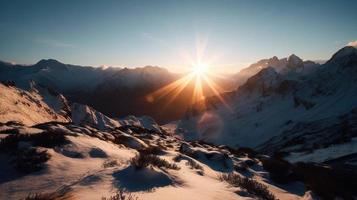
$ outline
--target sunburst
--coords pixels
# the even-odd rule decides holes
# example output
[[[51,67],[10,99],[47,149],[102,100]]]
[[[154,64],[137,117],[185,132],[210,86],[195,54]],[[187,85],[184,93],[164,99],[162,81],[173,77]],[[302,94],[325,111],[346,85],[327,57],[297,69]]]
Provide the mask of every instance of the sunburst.
[[[197,55],[196,59],[193,63],[192,57],[187,54],[185,54],[191,64],[190,69],[186,75],[179,79],[157,90],[146,96],[146,100],[150,102],[154,102],[164,97],[169,97],[167,104],[171,104],[182,92],[184,89],[193,84],[193,90],[190,104],[199,104],[202,109],[206,109],[206,95],[203,88],[207,88],[216,96],[225,106],[229,107],[225,100],[221,94],[223,91],[219,85],[215,83],[212,77],[214,75],[209,68],[213,67],[207,62],[203,62],[203,57],[204,49],[200,48],[201,49]]]

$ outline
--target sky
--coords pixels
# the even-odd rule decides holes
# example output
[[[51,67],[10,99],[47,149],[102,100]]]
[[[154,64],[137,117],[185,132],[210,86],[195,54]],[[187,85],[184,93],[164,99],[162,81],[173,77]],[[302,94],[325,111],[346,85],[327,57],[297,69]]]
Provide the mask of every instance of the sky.
[[[52,58],[65,63],[94,66],[139,67],[149,65],[165,67],[172,71],[180,72],[194,63],[200,62],[208,64],[212,67],[223,72],[236,72],[240,69],[263,58],[268,58],[273,56],[286,57],[293,53],[304,59],[323,60],[330,58],[333,53],[348,43],[357,40],[357,0],[334,1],[328,0],[315,1],[305,0],[294,1],[290,0],[207,0],[203,1],[185,0],[158,0],[142,1],[132,0],[128,1],[110,0],[63,0],[59,1],[49,0],[0,0],[0,60],[24,64],[33,64],[41,59]]]

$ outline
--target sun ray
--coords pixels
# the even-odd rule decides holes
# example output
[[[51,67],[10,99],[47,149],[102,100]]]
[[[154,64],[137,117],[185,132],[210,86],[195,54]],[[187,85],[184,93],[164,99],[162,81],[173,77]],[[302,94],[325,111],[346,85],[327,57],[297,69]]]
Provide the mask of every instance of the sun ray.
[[[193,79],[193,75],[191,74],[190,74],[186,76],[188,76],[188,77],[185,82],[178,87],[173,93],[174,93],[170,98],[167,103],[167,104],[171,104],[177,97],[187,86],[192,80]]]
[[[224,106],[230,110],[232,110],[228,103],[226,101],[222,96],[221,93],[222,93],[222,89],[213,81],[207,77],[205,76],[203,76],[203,78],[209,87],[214,93],[217,98],[218,96],[218,99],[222,102]]]
[[[184,85],[187,85],[193,77],[193,75],[189,74],[173,82],[146,96],[147,101],[152,102],[153,102],[162,98],[173,92],[178,88],[180,88]],[[182,91],[182,89],[178,89],[181,91]]]
[[[181,48],[181,55],[189,66],[190,72],[189,70],[188,74],[177,80],[153,92],[146,96],[146,100],[149,102],[157,101],[165,97],[162,108],[164,109],[178,98],[180,94],[187,95],[189,91],[191,96],[187,96],[190,100],[188,99],[189,106],[193,106],[200,110],[206,110],[208,105],[206,97],[211,96],[216,96],[217,100],[223,104],[226,107],[230,109],[230,107],[222,94],[225,91],[213,80],[218,80],[223,77],[215,72],[212,71],[212,65],[220,56],[216,55],[212,55],[207,58],[205,54],[207,49],[207,38],[196,39],[196,47],[195,58],[192,57],[192,54],[188,53],[189,52]],[[190,90],[185,90],[186,87]],[[186,97],[182,98],[185,99]]]
[[[206,109],[205,101],[204,100],[205,98],[203,94],[203,90],[202,86],[201,75],[196,75],[196,77],[194,89],[192,96],[191,104],[192,104],[198,103],[198,105],[200,108],[201,109]]]

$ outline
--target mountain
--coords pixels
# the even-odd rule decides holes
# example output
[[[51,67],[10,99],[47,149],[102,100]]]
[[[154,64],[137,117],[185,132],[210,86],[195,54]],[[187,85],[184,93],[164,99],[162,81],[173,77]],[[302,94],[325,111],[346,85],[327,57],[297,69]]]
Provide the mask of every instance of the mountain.
[[[3,62],[0,63],[0,80],[5,81],[12,81],[16,86],[26,90],[31,90],[31,84],[35,84],[44,86],[62,94],[71,101],[89,105],[112,117],[123,117],[129,114],[141,115],[152,114],[160,120],[168,120],[167,116],[163,116],[155,115],[156,109],[160,106],[146,101],[146,95],[181,77],[162,68],[149,66],[133,69],[123,68],[101,67],[97,68],[65,64],[52,59],[42,60],[33,65],[15,65]],[[175,118],[181,117],[174,112],[167,113]],[[145,109],[151,104],[153,109]],[[104,101],[108,102],[105,104],[101,103]]]
[[[350,141],[354,141],[356,124],[353,113],[357,106],[357,50],[352,47],[345,47],[332,56],[330,60],[302,78],[296,78],[280,71],[273,67],[266,67],[250,78],[234,92],[222,94],[229,106],[217,103],[207,111],[198,112],[192,112],[179,122],[177,131],[187,139],[197,139],[220,144],[225,144],[236,147],[248,146],[263,150],[267,153],[273,154],[280,151],[287,152],[301,152],[301,148],[309,152],[337,144],[323,138],[330,137],[331,140],[341,138],[342,144],[351,145]],[[347,137],[340,127],[341,123],[348,123],[348,132]],[[344,156],[351,153],[357,153],[353,147],[352,152],[346,152],[335,157]],[[302,148],[301,144],[313,146],[308,148]],[[207,98],[205,103],[210,105],[211,99]],[[316,134],[313,130],[310,134],[311,127],[316,127]],[[302,63],[294,58],[292,63]],[[344,116],[350,116],[347,121],[343,121]],[[309,135],[315,139],[305,138]],[[334,153],[326,154],[331,157]],[[311,136],[312,132],[316,136]],[[326,144],[321,146],[317,144]]]
[[[172,73],[166,69],[154,66],[147,66],[133,69],[125,68],[101,67],[90,67],[65,64],[53,59],[44,59],[33,65],[16,65],[8,63],[0,62],[0,81],[13,81],[16,86],[26,90],[31,90],[31,84],[40,85],[62,94],[70,101],[90,106],[110,117],[115,118],[120,118],[129,115],[141,116],[146,115],[153,117],[160,123],[164,123],[181,118],[192,103],[191,98],[195,86],[192,83],[187,86],[177,98],[172,101],[169,95],[154,101],[148,101],[147,96],[165,86],[183,77],[185,75]],[[217,78],[213,78],[226,90],[232,89],[232,83],[229,79]],[[206,96],[212,96],[214,92],[204,87]],[[173,105],[171,109],[163,109],[163,105]]]
[[[10,80],[15,82],[17,86],[23,89],[30,89],[30,82],[34,81],[39,84],[45,85],[45,86],[62,93],[65,94],[69,92],[80,91],[84,91],[92,89],[96,87],[100,83],[107,77],[111,75],[113,70],[115,71],[121,69],[108,69],[89,67],[85,67],[73,65],[64,64],[52,59],[42,60],[37,63],[33,65],[0,65],[0,80]]]
[[[274,173],[269,166],[271,162],[275,162],[273,158],[259,154],[250,149],[235,149],[225,146],[218,146],[203,142],[187,142],[180,138],[172,132],[167,132],[148,116],[140,118],[130,116],[117,121],[106,116],[86,105],[72,104],[65,99],[61,98],[54,102],[55,97],[63,97],[60,93],[49,93],[46,88],[33,83],[31,93],[15,87],[10,84],[0,84],[0,162],[0,199],[102,199],[106,197],[114,199],[122,196],[139,199],[167,199],[168,195],[172,199],[214,199],[221,198],[234,200],[248,197],[254,199],[311,199],[330,194],[325,192],[319,193],[316,186],[306,190],[304,185],[310,185],[309,180],[318,181],[332,180],[336,175],[335,171],[322,179],[309,176],[307,171],[288,182],[276,184]],[[336,182],[342,190],[336,190],[338,196],[353,191],[343,184],[354,179],[350,172],[344,171],[349,176]],[[66,113],[61,108],[66,104],[71,104]],[[67,119],[58,113],[65,115],[71,113],[71,118]],[[322,166],[307,165],[322,170]],[[45,100],[51,99],[49,106]],[[42,93],[48,97],[41,97]],[[60,100],[64,104],[57,104]],[[306,176],[310,179],[302,178]]]
[[[273,68],[278,72],[282,74],[301,75],[305,75],[311,73],[318,68],[320,64],[316,63],[312,61],[304,61],[300,58],[294,54],[293,54],[288,57],[279,59],[279,58],[275,56],[271,58],[265,59],[263,59],[257,62],[252,64],[246,68],[242,69],[240,72],[235,75],[237,85],[241,85],[245,83],[247,79],[257,73],[261,70],[268,67],[272,67]]]
[[[163,111],[162,113],[157,112],[164,102],[148,102],[146,96],[164,86],[179,78],[180,76],[169,72],[168,70],[157,67],[147,66],[142,68],[131,69],[125,68],[112,74],[112,75],[99,84],[93,90],[81,92],[76,92],[68,94],[68,98],[74,101],[89,105],[111,117],[124,117],[128,115],[134,115],[139,116],[144,115],[148,115],[152,116],[159,121],[167,121],[173,118],[176,118],[181,115],[175,114],[175,110],[172,112]],[[182,104],[176,106],[179,108]],[[107,102],[104,105],[103,102]]]
[[[60,93],[36,81],[30,81],[28,90],[18,89],[13,81],[4,81],[0,85],[0,189],[0,199],[107,199],[127,198],[132,199],[207,199],[301,199],[352,199],[356,197],[355,148],[357,124],[356,109],[349,110],[356,105],[356,66],[355,51],[348,50],[348,53],[338,54],[317,71],[299,80],[278,72],[272,67],[264,68],[236,90],[222,95],[232,107],[227,108],[222,105],[217,97],[207,98],[211,106],[209,111],[204,113],[193,112],[180,122],[177,129],[185,138],[175,134],[174,129],[159,126],[150,116],[137,117],[129,116],[119,119],[111,118],[87,105],[72,102]],[[259,152],[249,148],[234,148],[238,142],[242,144],[262,144],[257,147]],[[188,127],[183,125],[191,125],[191,130],[198,129],[197,135],[186,132]],[[227,125],[239,132],[224,132]],[[67,70],[67,67],[59,66],[56,70]],[[129,84],[135,88],[141,81]],[[205,141],[230,145],[216,145]],[[199,140],[186,141],[188,137]],[[249,126],[253,123],[256,131]],[[291,163],[280,158],[288,158]],[[135,73],[136,78],[143,77]]]
[[[56,121],[57,122],[72,122],[78,125],[87,125],[101,130],[118,127],[120,126],[120,122],[110,118],[88,106],[76,103],[71,103],[61,94],[53,91],[43,86],[38,85],[32,82],[30,92],[15,87],[10,85],[5,85],[0,83],[0,89],[1,93],[0,98],[1,103],[0,108],[1,113],[0,118],[0,123],[6,124],[13,122],[9,120],[12,120],[16,123],[20,123],[29,126],[36,124]]]

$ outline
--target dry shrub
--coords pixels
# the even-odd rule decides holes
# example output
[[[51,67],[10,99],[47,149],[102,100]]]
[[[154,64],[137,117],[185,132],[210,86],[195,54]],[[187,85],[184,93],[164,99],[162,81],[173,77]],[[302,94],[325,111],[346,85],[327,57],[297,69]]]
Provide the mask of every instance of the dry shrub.
[[[21,200],[75,200],[74,196],[70,193],[52,192],[54,193],[31,193],[26,197],[23,199]]]
[[[14,161],[16,169],[17,169],[22,172],[27,173],[38,171],[44,168],[44,164],[49,160],[51,156],[47,152],[46,150],[40,150],[35,148],[32,148],[21,151],[17,151],[16,157]]]
[[[131,165],[135,167],[137,169],[141,169],[146,167],[150,165],[155,166],[161,168],[166,168],[170,169],[179,170],[180,168],[175,164],[170,163],[167,161],[155,155],[150,154],[146,154],[142,152],[139,152],[135,157],[130,160]]]
[[[17,134],[9,135],[1,140],[0,143],[0,150],[16,150],[19,142],[22,141],[27,142],[31,142],[33,145],[38,146],[49,148],[66,144],[68,143],[68,141],[65,136],[65,133],[64,133],[60,131],[46,131],[36,134]]]
[[[119,191],[112,196],[108,197],[109,198],[103,197],[102,196],[102,200],[138,200],[138,198],[133,196],[130,192],[127,192],[127,191],[123,189],[119,189]]]
[[[226,181],[227,182],[231,185],[235,187],[240,187],[246,189],[249,193],[253,194],[260,199],[269,200],[277,200],[273,193],[270,192],[266,186],[252,179],[246,178],[234,173],[229,173],[227,174],[223,174],[219,177],[222,181]]]
[[[166,153],[158,146],[149,146],[149,147],[139,150],[139,152],[144,153],[142,154],[147,154],[160,155]]]

